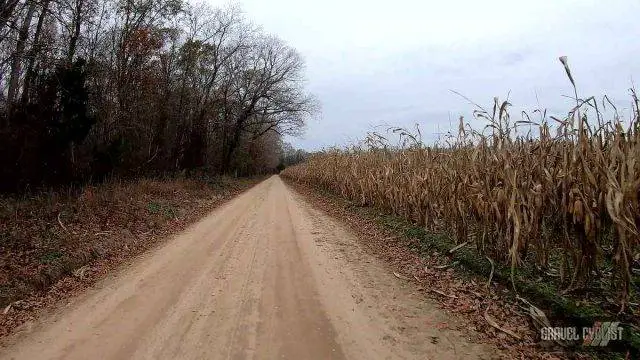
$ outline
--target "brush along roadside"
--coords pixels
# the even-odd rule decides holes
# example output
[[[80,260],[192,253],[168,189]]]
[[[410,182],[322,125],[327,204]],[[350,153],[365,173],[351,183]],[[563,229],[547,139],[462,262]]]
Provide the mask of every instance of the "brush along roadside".
[[[28,326],[37,315],[37,310],[47,308],[88,286],[125,261],[160,243],[170,235],[181,230],[230,198],[258,183],[262,178],[235,179],[226,177],[216,177],[208,179],[143,179],[131,181],[110,181],[99,185],[61,192],[46,192],[18,197],[0,197],[0,310],[0,337],[6,336],[18,327]]]

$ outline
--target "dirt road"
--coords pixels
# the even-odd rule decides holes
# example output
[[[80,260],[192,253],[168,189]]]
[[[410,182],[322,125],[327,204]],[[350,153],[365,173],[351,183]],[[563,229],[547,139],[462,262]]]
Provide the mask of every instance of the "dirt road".
[[[439,330],[436,324],[455,321],[416,293],[414,286],[394,277],[389,269],[363,250],[352,236],[332,219],[312,208],[283,184],[275,175],[216,210],[181,234],[100,283],[96,287],[16,337],[0,353],[0,358],[17,359],[312,359],[429,359],[490,358],[491,349],[471,343],[458,332],[449,329]]]

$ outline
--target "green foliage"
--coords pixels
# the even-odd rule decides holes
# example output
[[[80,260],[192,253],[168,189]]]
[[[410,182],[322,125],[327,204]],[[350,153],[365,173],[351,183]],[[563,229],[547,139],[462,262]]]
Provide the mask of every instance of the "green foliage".
[[[38,82],[41,86],[31,100],[22,107],[16,109],[11,115],[11,127],[0,131],[0,153],[4,154],[0,161],[0,175],[4,180],[0,186],[0,190],[15,190],[32,183],[65,183],[74,180],[74,167],[77,160],[77,147],[84,142],[96,120],[90,113],[88,104],[89,94],[86,83],[86,62],[81,58],[72,63],[67,63],[57,66],[52,73],[45,73],[40,76]]]
[[[153,202],[149,202],[147,207],[150,214],[155,214],[159,213],[162,207],[160,204]]]
[[[52,111],[54,115],[50,119],[46,119],[50,121],[49,126],[61,150],[73,143],[79,144],[84,140],[95,122],[95,118],[89,115],[88,106],[89,93],[86,84],[86,71],[85,67],[86,63],[84,59],[80,58],[74,62],[71,66],[65,65],[59,66],[56,71],[48,80],[48,93],[50,97],[41,100],[41,105],[48,104],[53,107]]]
[[[63,254],[59,251],[51,251],[41,256],[41,262],[47,264],[54,262],[59,259],[63,257]]]
[[[160,214],[166,219],[172,219],[178,217],[178,209],[171,205],[154,202],[149,202],[147,205],[147,209],[150,214]]]

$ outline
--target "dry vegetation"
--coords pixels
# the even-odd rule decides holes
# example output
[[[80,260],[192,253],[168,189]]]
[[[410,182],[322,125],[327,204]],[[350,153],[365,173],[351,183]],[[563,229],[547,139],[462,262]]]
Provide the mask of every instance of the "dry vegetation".
[[[43,292],[62,279],[70,277],[77,278],[94,277],[95,273],[106,271],[97,262],[117,263],[143,251],[167,236],[181,229],[220,203],[255,183],[258,179],[235,179],[220,177],[211,180],[179,179],[120,181],[111,181],[101,185],[68,190],[63,192],[46,192],[18,197],[0,197],[0,269],[0,307],[7,316],[0,316],[0,335],[4,335],[21,321],[10,316],[33,307],[42,307],[48,296]]]
[[[394,130],[404,141],[402,146],[394,147],[380,134],[371,134],[363,145],[344,150],[331,150],[316,154],[303,163],[285,170],[283,176],[299,182],[316,185],[337,193],[362,205],[379,207],[411,220],[430,231],[447,232],[460,244],[467,242],[474,245],[478,252],[511,267],[511,274],[523,268],[533,270],[536,278],[540,275],[555,281],[561,294],[590,289],[608,295],[609,306],[627,314],[637,313],[638,277],[640,266],[639,228],[640,224],[640,132],[640,112],[636,95],[632,90],[633,118],[626,125],[609,100],[579,99],[564,119],[548,117],[544,111],[534,111],[540,120],[535,122],[525,115],[524,121],[512,122],[508,111],[509,103],[496,100],[491,111],[478,107],[474,114],[476,118],[489,122],[483,131],[475,130],[461,118],[458,134],[435,146],[425,146],[418,137],[398,128]],[[603,118],[603,106],[615,113],[610,121]],[[570,80],[574,83],[565,60],[561,58]],[[521,133],[522,127],[535,132]]]

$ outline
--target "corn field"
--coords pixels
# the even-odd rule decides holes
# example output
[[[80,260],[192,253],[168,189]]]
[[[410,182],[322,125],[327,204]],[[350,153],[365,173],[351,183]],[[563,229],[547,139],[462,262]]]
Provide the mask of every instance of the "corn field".
[[[370,134],[362,144],[348,149],[323,151],[312,156],[304,163],[285,169],[282,175],[295,181],[322,187],[362,205],[378,207],[411,220],[430,231],[447,232],[458,243],[469,241],[482,254],[503,262],[513,270],[525,265],[555,276],[565,291],[578,289],[595,281],[616,291],[623,309],[637,293],[637,280],[640,261],[639,243],[640,209],[640,115],[637,96],[632,89],[632,119],[624,123],[617,114],[609,121],[603,120],[602,107],[613,107],[606,97],[601,103],[593,98],[579,100],[564,119],[548,117],[544,111],[535,111],[541,120],[535,121],[525,115],[522,121],[512,122],[508,110],[510,103],[494,100],[493,110],[475,110],[475,118],[487,121],[487,128],[477,132],[461,117],[457,135],[449,137],[438,145],[426,146],[418,136],[401,129],[393,129],[403,140],[403,145],[391,146],[385,137],[376,133]],[[521,135],[523,127],[534,131]]]

